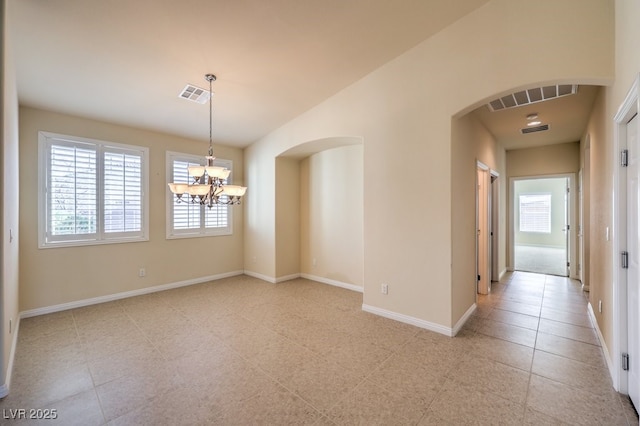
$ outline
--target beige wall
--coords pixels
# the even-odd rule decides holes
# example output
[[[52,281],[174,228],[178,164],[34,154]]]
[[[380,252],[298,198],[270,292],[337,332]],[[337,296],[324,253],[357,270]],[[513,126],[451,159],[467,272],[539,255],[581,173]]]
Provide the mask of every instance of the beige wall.
[[[20,111],[20,228],[21,235],[20,254],[20,310],[28,310],[160,285],[169,284],[239,271],[243,270],[243,205],[233,207],[234,234],[230,236],[223,236],[167,240],[165,236],[167,183],[166,168],[166,150],[205,156],[208,145],[204,142],[29,108],[22,107]],[[149,202],[150,212],[149,241],[132,243],[45,249],[38,249],[37,222],[37,179],[33,178],[34,168],[37,164],[38,130],[121,143],[150,147],[150,168]],[[243,153],[239,149],[215,146],[217,157],[233,160],[233,183],[242,184],[243,170]],[[138,270],[142,267],[146,268],[146,277],[138,278]]]
[[[247,231],[245,241],[245,269],[267,276],[275,277],[275,210],[272,206],[275,199],[275,157],[299,144],[318,139],[349,135],[363,138],[364,145],[364,304],[380,311],[393,312],[433,325],[451,328],[459,315],[452,312],[452,276],[452,246],[451,117],[471,110],[497,93],[544,82],[569,81],[584,84],[602,84],[611,81],[613,74],[613,10],[611,2],[596,0],[543,1],[532,4],[523,0],[493,0],[397,58],[255,143],[246,150],[247,183],[251,189],[247,197]],[[579,11],[580,19],[558,21],[547,19],[550,10],[556,16],[573,16]],[[389,295],[380,294],[381,282],[389,283]],[[572,51],[570,61],[565,54]]]
[[[363,151],[362,144],[343,147],[326,150],[303,159],[300,164],[301,208],[301,232],[300,271],[304,274],[362,288],[363,282]]]
[[[8,389],[10,377],[8,376],[12,347],[17,328],[19,303],[18,296],[19,270],[19,252],[20,236],[19,229],[18,146],[18,102],[13,59],[11,49],[9,21],[5,19],[9,5],[5,0],[0,2],[0,59],[2,71],[0,77],[0,92],[2,96],[2,115],[0,119],[0,127],[2,142],[0,149],[0,218],[0,284],[2,311],[0,318],[0,328],[2,335],[0,342],[1,371],[0,376],[0,397],[4,397]]]
[[[610,241],[606,240],[606,228],[612,226],[612,210],[613,200],[611,193],[613,182],[609,175],[612,173],[612,165],[613,135],[607,132],[607,122],[614,116],[606,113],[606,93],[611,90],[607,89],[600,92],[596,99],[589,123],[586,130],[590,140],[591,175],[590,184],[586,189],[589,193],[590,203],[588,207],[590,225],[588,229],[590,244],[589,256],[586,260],[589,264],[589,301],[595,307],[594,312],[608,349],[611,350],[612,336],[613,291],[612,284],[612,255],[613,247]],[[601,314],[597,308],[599,299],[603,301],[603,309]]]
[[[466,115],[461,118],[452,120],[452,142],[451,171],[452,193],[456,195],[451,198],[452,205],[451,210],[453,226],[451,230],[452,248],[452,316],[451,321],[454,325],[476,301],[476,179],[477,161],[481,162],[492,170],[498,173],[499,196],[498,259],[498,268],[500,273],[506,270],[506,180],[505,151],[473,115]]]
[[[573,142],[562,144],[545,146],[525,149],[511,150],[507,152],[507,173],[510,178],[561,174],[568,173],[578,173],[580,165],[580,147],[579,142]]]
[[[590,291],[589,298],[611,359],[616,359],[620,355],[614,353],[613,317],[616,308],[613,303],[613,267],[612,261],[615,248],[610,241],[606,241],[606,228],[613,229],[613,182],[614,166],[617,162],[618,153],[614,152],[614,135],[613,118],[627,94],[634,80],[640,71],[640,52],[637,47],[640,36],[640,27],[637,22],[640,15],[640,3],[632,0],[615,0],[615,84],[605,88],[596,100],[591,118],[583,142],[589,135],[590,145],[590,224],[589,234],[590,242],[590,279],[589,283]],[[603,304],[602,314],[598,312],[597,306],[600,299]]]
[[[278,157],[276,161],[276,200],[275,204],[276,210],[276,279],[283,279],[300,273],[300,224],[301,220],[300,191],[300,165],[297,159]]]

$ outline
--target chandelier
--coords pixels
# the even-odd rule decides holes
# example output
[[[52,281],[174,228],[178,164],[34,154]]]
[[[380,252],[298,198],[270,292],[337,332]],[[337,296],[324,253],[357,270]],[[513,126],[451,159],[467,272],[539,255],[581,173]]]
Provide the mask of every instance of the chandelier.
[[[177,196],[177,202],[189,202],[195,204],[206,205],[210,208],[218,204],[236,205],[241,203],[241,198],[245,193],[247,188],[236,185],[229,185],[225,183],[231,171],[223,167],[213,166],[215,158],[213,154],[212,129],[212,82],[216,80],[216,76],[212,74],[206,74],[205,78],[209,83],[209,148],[205,166],[188,166],[188,175],[194,179],[191,183],[168,183],[171,192]],[[183,198],[186,193],[187,196]]]

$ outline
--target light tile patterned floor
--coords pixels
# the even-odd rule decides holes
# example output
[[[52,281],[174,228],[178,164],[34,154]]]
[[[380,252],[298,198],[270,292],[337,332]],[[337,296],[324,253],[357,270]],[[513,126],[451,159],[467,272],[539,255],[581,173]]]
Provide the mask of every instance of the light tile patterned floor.
[[[26,424],[5,418],[15,409],[57,409],[58,419],[40,422],[49,425],[177,425],[181,424],[258,425],[313,424],[317,425],[546,424],[579,424],[638,425],[638,418],[627,398],[613,391],[599,343],[586,312],[586,301],[579,284],[562,278],[517,272],[494,286],[492,295],[479,298],[478,309],[457,337],[451,338],[362,312],[362,294],[301,279],[275,285],[244,276],[23,320],[21,324],[11,394],[0,402],[1,424]]]

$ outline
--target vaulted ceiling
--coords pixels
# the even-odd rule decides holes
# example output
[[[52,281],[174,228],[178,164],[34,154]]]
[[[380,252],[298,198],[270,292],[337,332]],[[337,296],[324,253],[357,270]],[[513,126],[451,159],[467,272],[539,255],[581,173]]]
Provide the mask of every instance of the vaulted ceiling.
[[[146,128],[201,140],[208,140],[208,110],[206,106],[179,98],[179,93],[188,84],[206,88],[205,73],[215,73],[219,79],[213,84],[214,139],[216,143],[245,147],[481,6],[489,0],[267,0],[187,0],[183,1],[131,0],[92,1],[82,0],[20,0],[9,3],[11,39],[16,65],[20,104],[131,126]],[[514,112],[486,114],[478,109],[477,116],[502,141],[508,141],[506,128],[513,128],[524,114]],[[553,130],[563,125],[557,120]],[[542,103],[536,109],[542,111]]]

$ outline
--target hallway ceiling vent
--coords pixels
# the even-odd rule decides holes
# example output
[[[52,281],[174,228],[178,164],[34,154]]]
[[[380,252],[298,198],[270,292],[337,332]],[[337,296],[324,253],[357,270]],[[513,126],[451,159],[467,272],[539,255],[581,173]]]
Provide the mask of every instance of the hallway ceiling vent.
[[[490,111],[494,112],[501,110],[523,106],[552,99],[570,95],[577,93],[578,89],[578,85],[554,85],[524,90],[515,93],[509,94],[497,99],[490,101],[487,105]]]
[[[520,130],[522,134],[526,134],[538,132],[545,131],[549,130],[550,126],[547,124],[546,124],[534,127],[529,127],[520,129]]]

